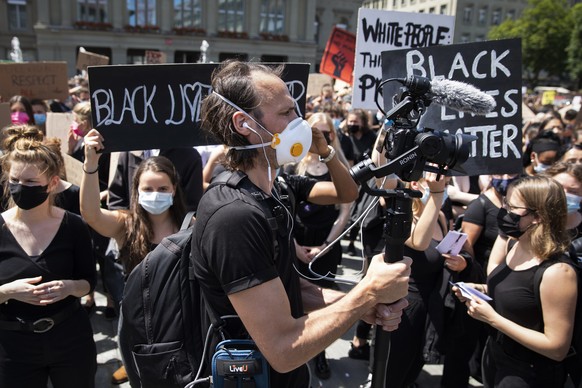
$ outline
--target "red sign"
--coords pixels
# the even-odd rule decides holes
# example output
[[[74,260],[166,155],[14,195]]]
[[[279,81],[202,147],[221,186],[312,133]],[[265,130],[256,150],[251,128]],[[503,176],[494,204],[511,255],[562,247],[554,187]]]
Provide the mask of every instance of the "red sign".
[[[325,49],[320,66],[320,73],[326,74],[352,85],[353,75],[355,54],[356,36],[346,30],[334,27]]]

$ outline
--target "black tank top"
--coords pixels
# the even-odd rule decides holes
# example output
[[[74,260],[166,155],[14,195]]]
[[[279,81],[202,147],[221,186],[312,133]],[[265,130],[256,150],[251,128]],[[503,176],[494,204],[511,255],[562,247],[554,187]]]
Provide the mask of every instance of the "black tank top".
[[[405,245],[403,252],[404,256],[408,256],[412,259],[411,272],[409,283],[409,291],[421,294],[423,298],[427,298],[434,290],[437,283],[440,279],[444,264],[444,258],[435,247],[441,242],[432,238],[429,247],[424,251],[417,251]],[[437,222],[442,231],[443,235],[446,235],[446,227],[442,225],[439,217]]]
[[[534,274],[538,267],[537,265],[525,270],[512,270],[504,261],[491,272],[487,280],[489,295],[493,298],[492,305],[499,314],[508,319],[522,326],[538,331],[543,332],[543,317],[540,304],[536,302],[534,293],[533,284]]]

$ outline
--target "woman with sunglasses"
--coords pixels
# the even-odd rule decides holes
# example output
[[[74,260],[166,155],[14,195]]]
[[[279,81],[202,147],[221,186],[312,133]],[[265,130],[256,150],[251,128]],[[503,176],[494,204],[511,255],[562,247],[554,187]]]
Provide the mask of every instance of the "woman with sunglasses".
[[[559,261],[546,268],[539,286],[539,302],[535,296],[534,273],[545,260],[559,259],[567,253],[570,242],[566,227],[566,198],[563,187],[552,179],[540,176],[522,178],[510,185],[503,206],[499,211],[498,224],[501,234],[496,241],[491,254],[487,270],[488,276],[487,284],[473,284],[477,290],[486,293],[493,299],[490,304],[476,296],[469,300],[461,296],[457,287],[452,288],[460,299],[465,302],[470,316],[488,324],[494,329],[489,336],[483,355],[483,382],[485,387],[563,387],[566,376],[561,361],[566,357],[572,339],[574,316],[577,297],[577,282],[575,270],[565,262]]]

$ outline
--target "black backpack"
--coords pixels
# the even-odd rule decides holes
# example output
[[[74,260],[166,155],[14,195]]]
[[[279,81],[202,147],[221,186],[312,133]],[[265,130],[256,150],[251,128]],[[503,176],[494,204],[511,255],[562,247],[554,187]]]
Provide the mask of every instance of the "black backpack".
[[[536,300],[541,304],[539,288],[544,271],[552,265],[558,262],[564,262],[572,265],[576,272],[577,276],[577,282],[578,290],[573,334],[570,351],[566,358],[563,362],[569,375],[573,383],[575,388],[582,388],[582,263],[571,251],[570,254],[565,254],[558,258],[551,259],[547,260],[540,264],[534,275],[534,291]]]
[[[195,225],[189,226],[192,216],[189,212],[179,232],[167,237],[136,266],[127,279],[124,290],[120,319],[119,346],[130,383],[133,388],[162,387],[166,388],[181,387],[194,380],[199,370],[203,370],[201,363],[206,342],[199,317],[203,314],[209,314],[213,326],[220,327],[222,319],[214,316],[212,311],[203,311],[202,294],[199,285],[193,273],[190,254],[192,233]],[[278,214],[282,210],[271,209],[264,200],[264,194],[256,189],[242,172],[224,172],[217,177],[207,190],[217,185],[226,185],[241,191],[251,201],[258,204],[265,213],[273,234],[273,244],[277,253],[277,245]],[[295,199],[292,192],[283,181],[277,183],[283,191],[287,190],[287,195],[281,195],[282,201],[293,204]]]
[[[120,317],[119,344],[125,367],[132,387],[182,387],[194,378],[201,359],[201,350],[204,343],[200,329],[200,324],[192,316],[200,310],[200,291],[196,279],[190,274],[190,248],[193,226],[189,226],[193,214],[189,212],[179,232],[163,239],[158,246],[143,259],[129,275],[124,290]]]

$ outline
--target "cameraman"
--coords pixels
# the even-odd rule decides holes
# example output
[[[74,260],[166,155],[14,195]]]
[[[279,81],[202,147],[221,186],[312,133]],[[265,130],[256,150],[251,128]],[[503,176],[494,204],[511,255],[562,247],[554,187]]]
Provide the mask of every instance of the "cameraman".
[[[271,387],[309,387],[309,374],[305,364],[337,339],[362,317],[389,330],[397,329],[404,306],[411,261],[407,258],[395,264],[385,264],[382,255],[375,256],[366,276],[347,294],[317,287],[300,278],[293,267],[294,249],[292,235],[292,214],[284,212],[277,231],[277,249],[273,243],[274,236],[263,211],[246,198],[241,190],[222,184],[209,189],[201,198],[192,244],[195,274],[200,283],[207,309],[219,316],[237,314],[242,322],[242,326],[229,319],[224,329],[231,338],[251,337],[269,362]],[[222,64],[212,76],[213,92],[204,101],[202,107],[202,126],[230,148],[225,161],[243,181],[241,185],[246,185],[260,194],[274,206],[284,201],[275,177],[276,168],[289,161],[297,161],[308,151],[318,154],[327,165],[333,182],[315,182],[307,177],[287,176],[287,183],[297,202],[304,200],[323,205],[353,201],[358,195],[357,187],[344,164],[335,157],[333,148],[329,147],[320,131],[303,126],[292,132],[287,126],[297,118],[295,103],[277,70],[254,63],[230,61]],[[290,155],[287,141],[290,134],[298,132],[290,144],[300,144],[303,148],[301,155]],[[272,149],[271,142],[274,137],[279,139],[281,148]],[[395,303],[389,307],[383,303]]]

